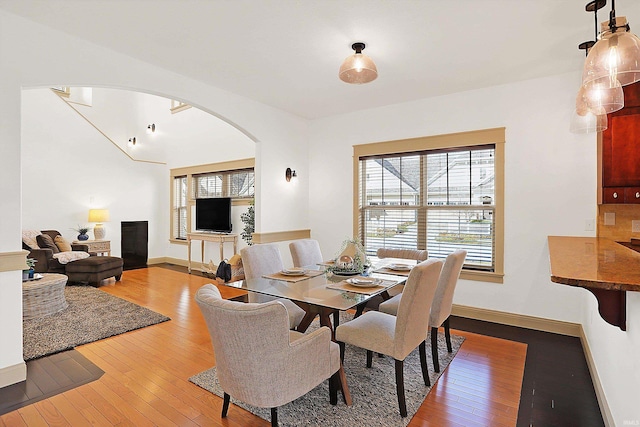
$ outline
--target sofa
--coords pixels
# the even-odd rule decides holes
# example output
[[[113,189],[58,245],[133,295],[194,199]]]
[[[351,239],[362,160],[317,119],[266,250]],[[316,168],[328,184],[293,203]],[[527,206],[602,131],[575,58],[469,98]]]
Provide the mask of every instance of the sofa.
[[[65,274],[65,264],[53,255],[61,252],[70,252],[68,251],[62,251],[59,249],[70,249],[64,247],[61,234],[55,230],[42,230],[41,232],[30,230],[23,230],[22,248],[29,251],[28,258],[32,258],[36,260],[34,271],[40,273],[56,273]],[[88,257],[80,253],[90,254],[88,245],[68,243],[72,252],[76,252],[76,254],[70,254],[70,258],[80,259]],[[55,247],[51,247],[48,241],[39,236],[47,235]],[[56,240],[61,243],[56,246]]]
[[[28,257],[36,260],[35,271],[41,273],[56,273],[65,274],[68,278],[68,282],[82,282],[98,286],[103,279],[114,277],[117,282],[121,279],[123,267],[123,258],[108,256],[97,256],[97,254],[88,252],[88,245],[68,243],[57,230],[23,230],[23,248],[29,251]]]

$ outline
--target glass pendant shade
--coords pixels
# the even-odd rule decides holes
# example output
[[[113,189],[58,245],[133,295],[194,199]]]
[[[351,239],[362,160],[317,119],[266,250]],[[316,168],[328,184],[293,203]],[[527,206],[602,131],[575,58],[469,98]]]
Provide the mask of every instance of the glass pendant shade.
[[[378,75],[377,68],[372,59],[361,52],[364,47],[364,43],[354,43],[352,47],[356,52],[356,53],[346,58],[342,64],[339,71],[339,78],[346,83],[355,84],[362,84],[370,82],[376,79]]]
[[[578,134],[592,133],[601,132],[607,129],[608,123],[606,114],[597,115],[588,111],[584,114],[580,114],[576,109],[572,116],[570,124],[570,132]]]
[[[617,17],[616,24],[619,28],[615,33],[608,28],[608,21],[602,24],[603,29],[600,39],[589,51],[583,71],[583,86],[593,82],[610,84],[613,88],[616,80],[623,86],[631,84],[640,80],[640,39],[629,31],[625,31],[626,17]]]
[[[581,86],[576,99],[576,111],[579,113],[589,111],[595,114],[609,114],[622,109],[624,106],[624,93],[621,85],[617,82],[612,89],[607,83],[597,83],[593,82],[585,86]]]

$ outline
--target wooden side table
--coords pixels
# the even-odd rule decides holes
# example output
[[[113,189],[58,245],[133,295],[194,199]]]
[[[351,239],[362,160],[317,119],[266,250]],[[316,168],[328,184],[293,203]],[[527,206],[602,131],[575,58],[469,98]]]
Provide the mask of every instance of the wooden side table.
[[[111,256],[110,240],[89,240],[81,241],[75,240],[72,244],[83,244],[89,246],[89,252],[94,252],[98,255],[102,255]]]
[[[220,251],[220,260],[224,260],[224,243],[229,242],[233,243],[233,253],[237,253],[237,248],[238,234],[210,233],[195,232],[197,233],[187,233],[188,255],[188,271],[190,274],[192,269],[191,264],[191,244],[192,240],[201,240],[201,265],[202,271],[206,271],[205,264],[204,245],[205,241],[218,242]]]

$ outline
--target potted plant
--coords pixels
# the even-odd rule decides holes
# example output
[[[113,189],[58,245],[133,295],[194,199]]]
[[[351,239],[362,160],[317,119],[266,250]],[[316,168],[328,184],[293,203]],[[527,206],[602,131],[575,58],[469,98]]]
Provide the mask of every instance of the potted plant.
[[[75,231],[79,233],[77,237],[77,239],[81,241],[85,241],[89,239],[89,237],[87,234],[89,230],[90,229],[86,226],[78,226],[78,228],[72,229]]]
[[[28,268],[22,271],[23,275],[23,281],[25,280],[32,279],[34,276],[34,271],[35,263],[38,261],[32,258],[27,258],[26,260],[26,264]]]

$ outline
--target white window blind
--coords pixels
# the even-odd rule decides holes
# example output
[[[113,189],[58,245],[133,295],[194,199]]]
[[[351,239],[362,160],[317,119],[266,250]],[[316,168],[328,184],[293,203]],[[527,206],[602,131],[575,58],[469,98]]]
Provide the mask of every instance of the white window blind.
[[[187,176],[181,176],[179,177],[175,177],[173,182],[174,184],[173,192],[174,196],[172,217],[173,221],[172,228],[172,237],[175,239],[186,240],[187,236]]]
[[[481,146],[359,158],[359,177],[360,237],[369,255],[375,255],[376,250],[381,247],[416,249],[427,249],[430,257],[443,258],[456,249],[466,249],[468,253],[465,264],[466,269],[495,271],[495,226],[494,222],[495,178],[495,145]]]

